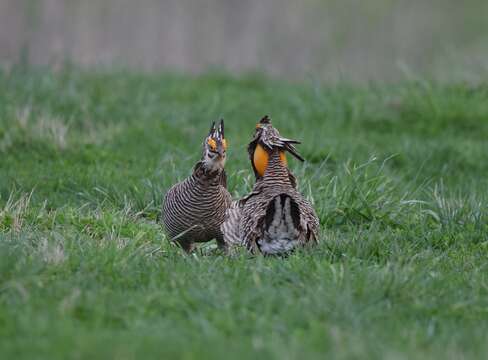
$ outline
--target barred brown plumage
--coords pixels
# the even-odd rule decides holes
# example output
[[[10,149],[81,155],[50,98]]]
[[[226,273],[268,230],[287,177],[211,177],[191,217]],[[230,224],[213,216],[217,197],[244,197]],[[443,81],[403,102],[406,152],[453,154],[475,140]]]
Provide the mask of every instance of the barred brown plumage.
[[[299,159],[303,160],[293,145],[300,142],[281,137],[278,131],[272,127],[270,119],[266,116],[258,123],[256,133],[248,148],[251,161],[256,177],[256,182],[251,193],[232,204],[226,213],[226,218],[221,227],[225,242],[231,247],[238,246],[244,246],[253,253],[260,252],[264,254],[284,254],[299,246],[318,242],[319,220],[312,206],[297,189],[295,178],[287,167],[284,155],[285,150],[289,152]]]
[[[196,164],[192,173],[188,178],[170,188],[166,194],[163,205],[162,218],[167,232],[171,240],[177,242],[187,251],[191,251],[195,242],[204,242],[216,239],[220,247],[224,246],[223,238],[220,227],[224,219],[226,209],[231,205],[231,197],[226,188],[226,176],[224,168],[226,153],[226,141],[224,135],[224,125],[222,119],[217,130],[214,123],[204,142],[202,159]]]

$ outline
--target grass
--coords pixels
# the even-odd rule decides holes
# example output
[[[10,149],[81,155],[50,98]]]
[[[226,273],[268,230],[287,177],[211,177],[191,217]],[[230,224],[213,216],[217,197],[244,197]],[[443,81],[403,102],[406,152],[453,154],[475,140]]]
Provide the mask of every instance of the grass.
[[[0,358],[64,358],[226,358],[230,353],[239,358],[433,359],[483,358],[488,351],[488,213],[487,208],[488,168],[488,86],[441,85],[418,80],[395,85],[371,85],[360,88],[347,85],[294,84],[262,78],[258,73],[236,78],[216,73],[193,77],[175,74],[144,75],[119,71],[81,71],[68,68],[59,72],[18,69],[0,72]],[[227,259],[207,244],[190,257],[168,243],[156,220],[165,189],[187,175],[200,154],[200,144],[211,120],[224,116],[230,146],[228,168],[230,190],[235,197],[245,194],[253,184],[245,149],[258,118],[268,113],[284,135],[303,140],[300,150],[309,162],[290,164],[299,179],[302,191],[313,200],[322,223],[322,242],[314,251],[297,252],[286,259],[239,256]]]

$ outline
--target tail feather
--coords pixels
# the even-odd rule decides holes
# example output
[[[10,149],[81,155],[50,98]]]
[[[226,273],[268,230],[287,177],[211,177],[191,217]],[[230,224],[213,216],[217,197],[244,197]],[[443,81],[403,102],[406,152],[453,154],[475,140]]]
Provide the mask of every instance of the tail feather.
[[[266,213],[263,226],[263,234],[262,238],[257,240],[257,244],[260,250],[265,254],[281,254],[286,253],[292,250],[298,245],[299,241],[300,212],[299,207],[295,200],[286,194],[282,194],[275,197],[269,204]]]
[[[293,222],[295,230],[296,229],[298,229],[300,225],[300,210],[298,205],[296,201],[290,197],[286,197],[286,201],[289,205],[289,211],[285,212],[287,223],[290,223],[289,224]]]

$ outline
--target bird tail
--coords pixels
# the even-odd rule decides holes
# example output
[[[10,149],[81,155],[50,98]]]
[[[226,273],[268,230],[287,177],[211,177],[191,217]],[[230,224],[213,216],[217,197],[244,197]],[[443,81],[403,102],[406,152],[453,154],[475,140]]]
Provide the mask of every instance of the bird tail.
[[[273,198],[269,204],[265,215],[263,227],[263,237],[256,242],[261,252],[265,254],[281,254],[286,253],[294,249],[299,244],[300,211],[299,206],[295,200],[287,194],[280,194]]]

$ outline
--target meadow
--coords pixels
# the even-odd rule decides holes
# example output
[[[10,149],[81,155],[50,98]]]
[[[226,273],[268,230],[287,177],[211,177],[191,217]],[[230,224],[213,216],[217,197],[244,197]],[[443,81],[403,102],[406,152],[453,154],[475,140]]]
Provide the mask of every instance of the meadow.
[[[340,359],[480,359],[488,353],[488,161],[488,85],[437,84],[421,79],[409,79],[397,84],[330,85],[313,82],[295,83],[268,79],[257,73],[236,77],[216,72],[195,76],[170,73],[143,74],[118,70],[79,70],[68,67],[58,71],[18,68],[0,70],[0,359],[160,358],[209,359],[213,358]],[[299,251],[284,259],[241,254],[228,259],[209,242],[189,256],[168,242],[157,220],[163,194],[173,183],[187,176],[200,156],[201,144],[211,121],[224,117],[229,145],[227,168],[230,191],[236,198],[248,192],[254,180],[245,148],[261,115],[269,114],[284,136],[303,140],[299,148],[307,162],[288,161],[304,194],[313,201],[321,221],[321,243],[316,249]]]

